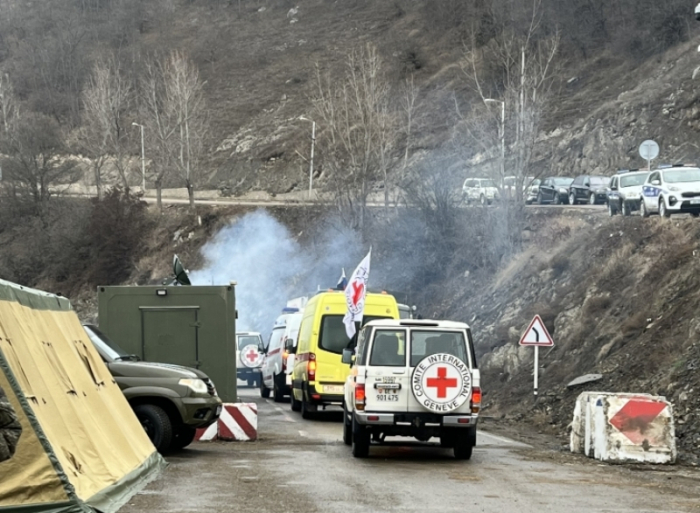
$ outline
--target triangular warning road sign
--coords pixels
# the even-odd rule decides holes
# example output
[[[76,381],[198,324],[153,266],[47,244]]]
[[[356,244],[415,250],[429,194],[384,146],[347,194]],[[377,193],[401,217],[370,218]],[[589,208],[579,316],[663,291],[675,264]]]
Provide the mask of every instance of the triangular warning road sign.
[[[554,346],[554,343],[544,324],[544,323],[539,315],[535,315],[535,316],[520,340],[519,345],[526,346]]]

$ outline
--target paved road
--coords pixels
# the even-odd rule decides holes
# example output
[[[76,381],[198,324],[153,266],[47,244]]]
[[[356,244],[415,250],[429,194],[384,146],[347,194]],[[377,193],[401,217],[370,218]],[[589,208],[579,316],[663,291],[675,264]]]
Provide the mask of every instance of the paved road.
[[[169,457],[170,466],[161,478],[151,484],[122,509],[121,513],[200,512],[302,512],[306,513],[391,512],[450,512],[539,513],[544,511],[574,513],[609,512],[700,512],[700,476],[686,469],[659,469],[654,472],[633,472],[629,468],[603,465],[566,453],[549,452],[486,432],[479,432],[478,446],[469,462],[455,462],[450,451],[433,444],[416,447],[372,447],[369,460],[355,460],[341,440],[342,420],[339,410],[327,412],[314,421],[305,421],[285,403],[278,404],[262,399],[253,390],[241,390],[242,399],[259,403],[260,441],[250,443],[198,443],[176,456]]]
[[[319,201],[310,201],[307,199],[248,199],[233,197],[227,198],[196,198],[194,202],[198,205],[209,206],[241,206],[264,207],[278,206],[297,207],[319,205]],[[553,209],[557,210],[570,209],[607,213],[607,207],[604,205],[595,205],[583,204],[574,206],[568,205],[553,205],[549,204],[543,205],[532,204],[525,207],[529,209]],[[188,205],[190,201],[186,198],[163,196],[162,203],[166,205]],[[88,198],[94,197],[94,194],[82,193],[64,193],[63,194],[71,197]],[[369,201],[367,207],[376,208],[384,208],[384,202]],[[157,204],[157,198],[150,196],[145,196],[141,198],[145,203],[153,204]],[[480,205],[465,205],[464,208],[484,208]],[[398,206],[402,207],[404,206],[401,202]]]

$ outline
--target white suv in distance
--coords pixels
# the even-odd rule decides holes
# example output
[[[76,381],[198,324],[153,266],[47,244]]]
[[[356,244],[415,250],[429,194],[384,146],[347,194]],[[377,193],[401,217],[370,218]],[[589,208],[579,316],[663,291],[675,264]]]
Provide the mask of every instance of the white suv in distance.
[[[481,400],[480,380],[469,326],[459,322],[420,320],[378,320],[368,322],[359,333],[355,355],[350,348],[343,352],[342,361],[353,366],[344,391],[344,420],[343,439],[346,445],[351,445],[353,457],[368,457],[371,441],[381,443],[389,436],[414,437],[423,443],[437,436],[442,447],[452,448],[457,459],[469,459],[476,444],[477,423]]]
[[[516,198],[516,192],[518,177],[514,176],[506,176],[503,181],[502,193],[504,198],[513,202]],[[522,177],[522,200],[526,201],[529,195],[528,192],[536,178],[533,177]]]
[[[643,186],[649,174],[649,171],[623,170],[616,175],[612,177],[609,189],[607,202],[609,215],[612,216],[619,213],[629,216],[631,212],[639,209]]]
[[[662,167],[651,172],[644,183],[640,197],[640,212],[643,218],[657,212],[661,217],[669,217],[675,213],[689,213],[695,217],[700,216],[700,168],[693,165],[676,165],[672,166]]]
[[[494,180],[482,178],[467,178],[463,184],[462,191],[462,198],[468,202],[466,203],[478,202],[483,205],[490,204],[499,200],[499,193]]]

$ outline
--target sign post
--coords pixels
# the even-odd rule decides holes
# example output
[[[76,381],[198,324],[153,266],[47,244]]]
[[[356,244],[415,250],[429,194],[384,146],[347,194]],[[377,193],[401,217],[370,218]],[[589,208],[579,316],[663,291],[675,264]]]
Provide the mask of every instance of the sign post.
[[[651,161],[657,158],[659,154],[659,145],[655,141],[651,140],[646,140],[642,142],[639,148],[639,153],[641,157],[647,160],[648,170],[651,171]]]
[[[554,343],[552,338],[545,327],[544,323],[539,315],[535,315],[529,326],[525,331],[520,340],[519,345],[524,346],[534,346],[534,395],[538,396],[538,380],[539,358],[539,347],[553,347]]]

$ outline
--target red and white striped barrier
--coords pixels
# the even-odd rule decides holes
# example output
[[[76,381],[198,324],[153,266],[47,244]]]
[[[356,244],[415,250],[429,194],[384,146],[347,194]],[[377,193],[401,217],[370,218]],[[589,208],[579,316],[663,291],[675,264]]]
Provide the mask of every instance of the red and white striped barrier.
[[[572,452],[578,452],[603,461],[620,462],[674,463],[676,456],[675,435],[672,406],[665,398],[646,394],[624,394],[618,393],[584,392],[577,398],[572,425],[570,447]]]
[[[218,421],[205,429],[197,429],[196,441],[212,441],[216,440],[229,441],[253,441],[257,439],[257,405],[254,403],[225,403]]]

